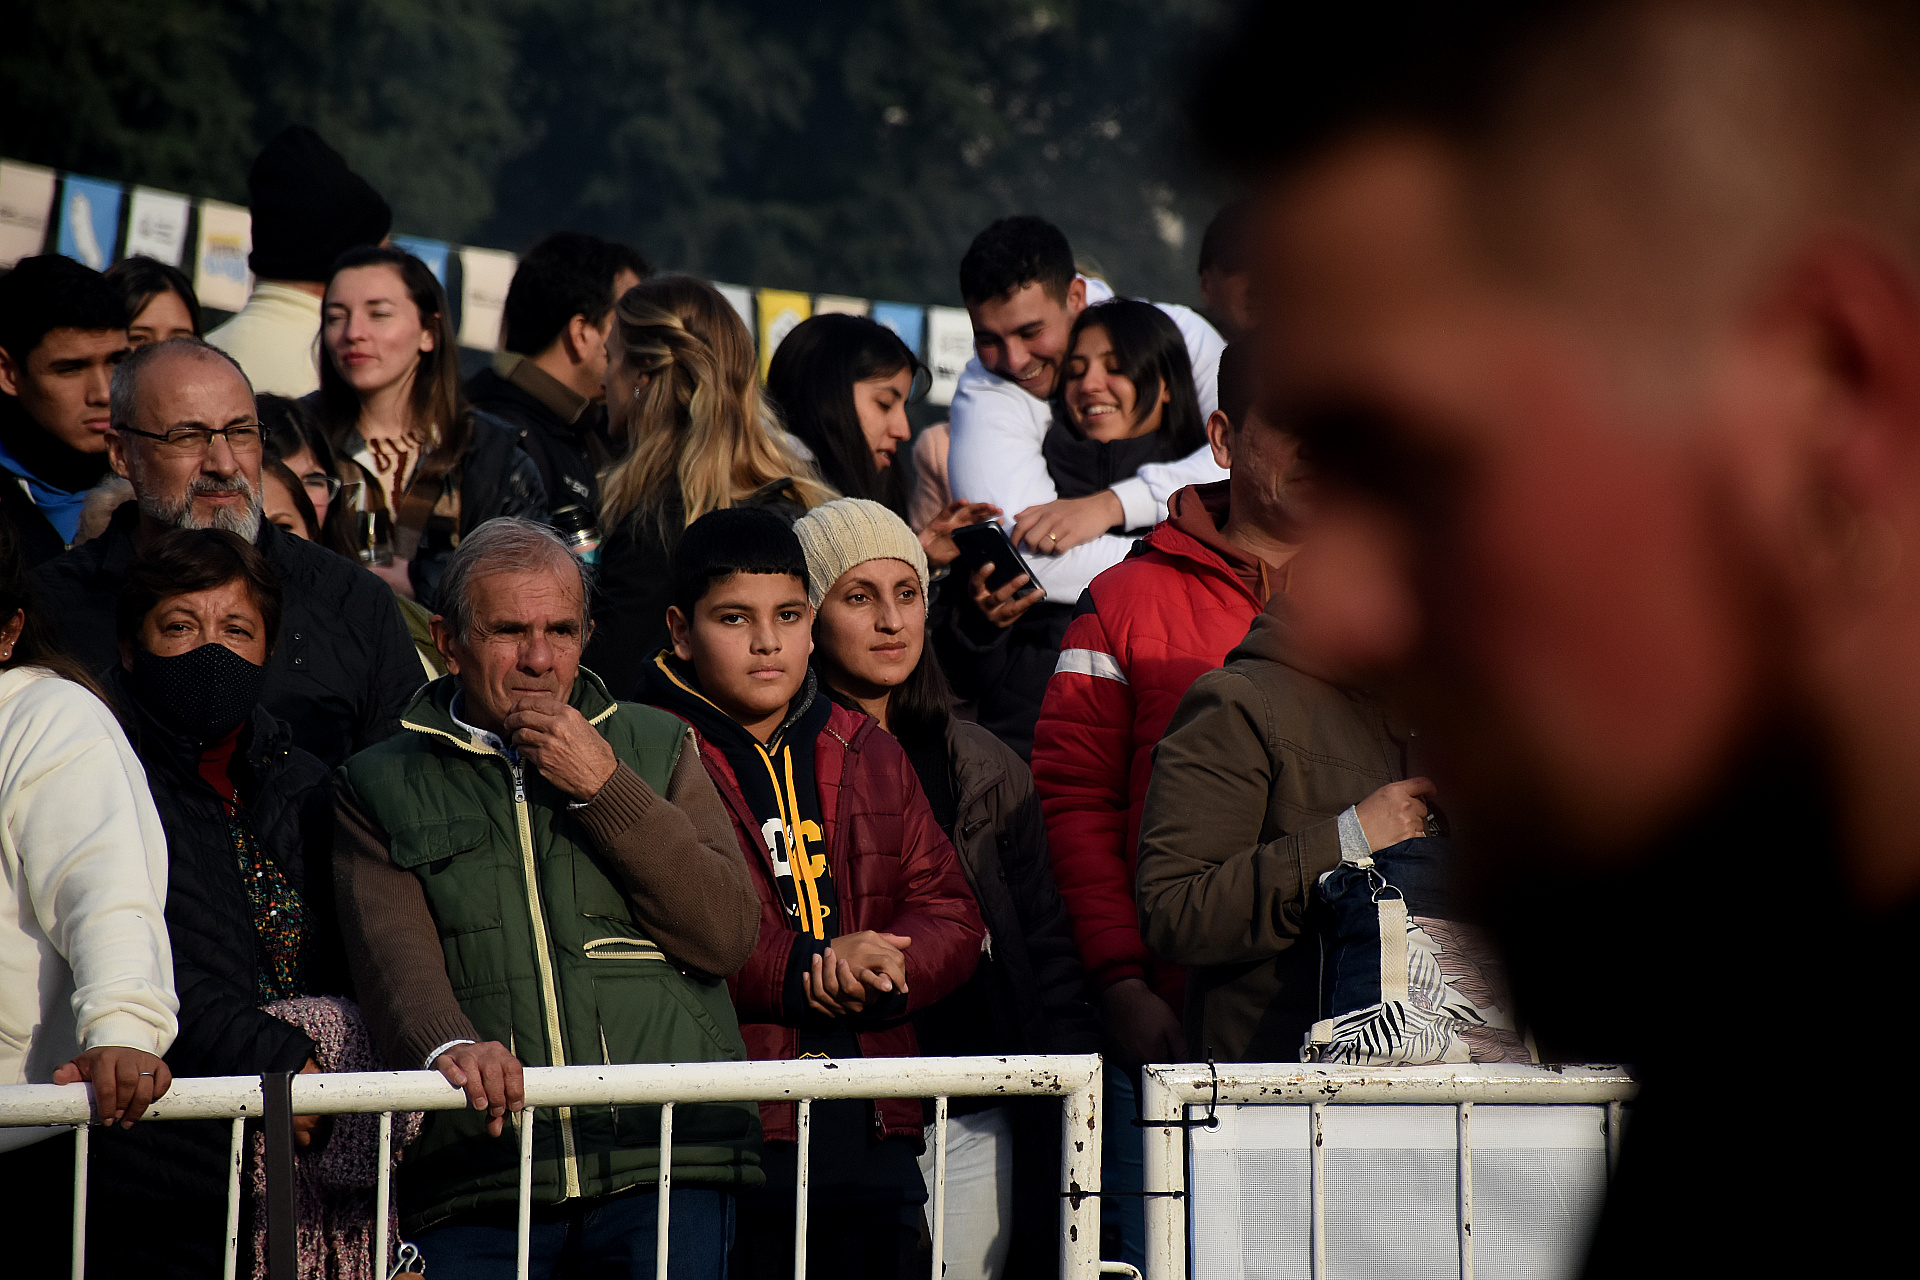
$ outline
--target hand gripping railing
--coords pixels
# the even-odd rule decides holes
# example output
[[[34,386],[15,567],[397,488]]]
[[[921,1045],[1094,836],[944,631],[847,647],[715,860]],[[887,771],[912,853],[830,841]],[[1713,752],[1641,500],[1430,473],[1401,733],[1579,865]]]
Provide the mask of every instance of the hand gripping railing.
[[[1144,1069],[1141,1105],[1145,1137],[1147,1280],[1187,1280],[1186,1132],[1209,1118],[1188,1119],[1188,1108],[1232,1104],[1307,1105],[1310,1109],[1309,1152],[1310,1274],[1314,1280],[1326,1280],[1325,1176],[1321,1116],[1329,1105],[1451,1105],[1457,1110],[1458,1169],[1457,1224],[1461,1280],[1474,1280],[1471,1123],[1474,1104],[1566,1106],[1605,1105],[1608,1173],[1617,1160],[1622,1105],[1634,1096],[1636,1085],[1622,1068],[1607,1066],[1448,1065],[1408,1067],[1348,1067],[1308,1064],[1151,1065]]]
[[[948,1097],[1062,1097],[1059,1273],[1067,1280],[1092,1280],[1098,1273],[1102,1066],[1098,1055],[1009,1057],[848,1059],[529,1068],[525,1073],[525,1108],[519,1124],[518,1276],[528,1276],[533,1115],[537,1108],[661,1104],[657,1278],[667,1278],[674,1103],[793,1102],[799,1105],[794,1275],[805,1278],[810,1108],[816,1099],[935,1098],[934,1167],[929,1216],[933,1238],[932,1280],[942,1276]],[[291,1078],[290,1114],[380,1113],[378,1165],[373,1243],[381,1280],[392,1261],[388,1225],[391,1112],[462,1109],[467,1098],[435,1071],[346,1074],[304,1073]],[[244,1123],[264,1116],[267,1095],[261,1077],[177,1078],[140,1124],[188,1119],[232,1121],[225,1275],[235,1280]],[[72,1126],[76,1130],[73,1279],[84,1276],[87,1145],[91,1093],[86,1085],[25,1085],[0,1088],[0,1126]]]

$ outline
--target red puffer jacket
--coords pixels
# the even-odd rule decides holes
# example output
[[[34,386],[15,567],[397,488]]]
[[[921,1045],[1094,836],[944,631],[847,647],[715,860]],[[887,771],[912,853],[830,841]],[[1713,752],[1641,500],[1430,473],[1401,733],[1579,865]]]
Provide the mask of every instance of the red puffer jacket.
[[[816,740],[815,773],[843,934],[880,929],[914,939],[906,954],[908,1016],[965,984],[977,966],[986,932],[950,841],[937,824],[903,748],[867,715],[836,705]],[[759,828],[722,750],[701,738],[702,759],[728,807],[762,901],[760,929],[752,956],[729,983],[747,1052],[756,1060],[791,1060],[798,1052],[798,1030],[784,1023],[783,986],[795,935],[787,924]],[[862,1055],[869,1057],[916,1056],[919,1046],[905,1016],[889,1026],[857,1033]],[[889,1099],[878,1102],[876,1123],[885,1137],[922,1137],[922,1107],[918,1099]],[[762,1103],[762,1122],[767,1140],[797,1141],[793,1103]]]
[[[1135,864],[1141,817],[1156,747],[1186,690],[1201,673],[1221,667],[1227,653],[1241,641],[1274,588],[1267,566],[1223,537],[1230,481],[1181,489],[1169,501],[1169,519],[1152,529],[1132,556],[1093,579],[1068,630],[1039,717],[1031,765],[1046,817],[1051,858],[1092,987],[1096,992],[1126,978],[1144,978],[1177,1012],[1183,1008],[1184,971],[1153,956],[1143,942],[1135,893]]]

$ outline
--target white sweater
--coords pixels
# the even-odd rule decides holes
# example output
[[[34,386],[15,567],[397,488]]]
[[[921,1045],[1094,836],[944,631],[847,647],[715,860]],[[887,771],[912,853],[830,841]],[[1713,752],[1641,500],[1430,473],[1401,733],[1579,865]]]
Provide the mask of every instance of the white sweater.
[[[83,687],[34,667],[0,671],[0,1085],[49,1082],[55,1069],[85,1049],[115,1044],[163,1054],[176,1035],[178,1004],[164,910],[169,856],[142,765],[109,710]],[[49,1134],[46,1129],[0,1129],[0,1152],[23,1146]]]

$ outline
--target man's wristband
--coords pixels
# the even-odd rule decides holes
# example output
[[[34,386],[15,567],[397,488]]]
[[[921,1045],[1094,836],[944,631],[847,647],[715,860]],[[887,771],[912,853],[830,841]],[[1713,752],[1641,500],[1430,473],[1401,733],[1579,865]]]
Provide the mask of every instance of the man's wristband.
[[[429,1070],[433,1069],[433,1065],[437,1058],[454,1047],[478,1043],[471,1039],[453,1039],[437,1047],[426,1056],[424,1067]]]

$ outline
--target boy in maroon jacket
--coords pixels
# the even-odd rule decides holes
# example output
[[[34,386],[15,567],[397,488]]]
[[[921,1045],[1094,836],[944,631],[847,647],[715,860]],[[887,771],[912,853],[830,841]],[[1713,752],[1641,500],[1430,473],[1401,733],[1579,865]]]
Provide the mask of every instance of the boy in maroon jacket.
[[[913,1056],[918,1048],[907,1017],[964,984],[977,965],[985,929],[951,846],[936,822],[903,749],[869,717],[831,702],[809,668],[812,622],[803,549],[785,520],[763,509],[735,508],[708,513],[687,528],[673,555],[672,649],[655,654],[642,683],[643,698],[679,715],[697,730],[703,759],[729,810],[762,898],[761,926],[753,955],[730,983],[746,1046],[755,1059]],[[877,1278],[925,1274],[918,1241],[926,1191],[916,1163],[922,1132],[921,1103],[911,1099],[817,1102],[811,1127],[809,1257],[834,1261],[837,1274]],[[793,1104],[762,1104],[768,1186],[740,1198],[734,1276],[791,1276],[797,1126]]]

